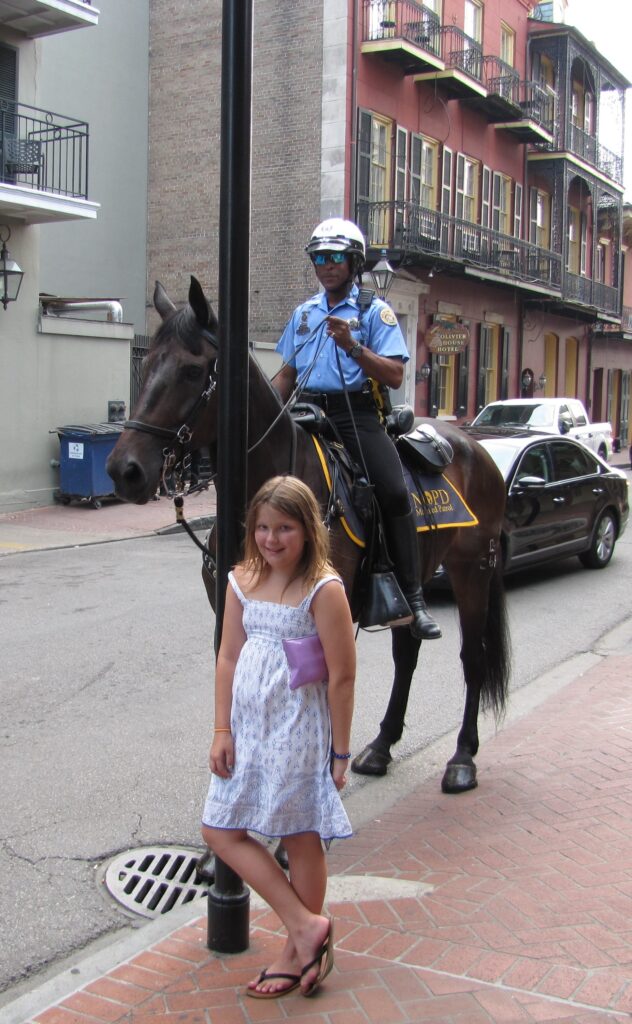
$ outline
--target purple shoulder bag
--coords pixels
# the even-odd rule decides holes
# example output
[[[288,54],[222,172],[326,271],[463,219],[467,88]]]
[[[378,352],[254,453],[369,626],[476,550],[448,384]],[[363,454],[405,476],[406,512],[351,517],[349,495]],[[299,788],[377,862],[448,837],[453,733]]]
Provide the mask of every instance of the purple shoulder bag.
[[[294,690],[306,684],[324,682],[328,681],[328,672],[323,649],[318,634],[313,634],[305,636],[281,640],[290,670],[289,689]]]

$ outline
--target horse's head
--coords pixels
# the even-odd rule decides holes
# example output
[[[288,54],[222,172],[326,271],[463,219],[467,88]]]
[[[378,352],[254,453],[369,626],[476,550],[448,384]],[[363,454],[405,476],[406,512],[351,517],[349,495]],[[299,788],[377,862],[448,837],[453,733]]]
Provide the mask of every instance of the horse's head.
[[[179,460],[188,446],[194,448],[208,442],[215,403],[210,397],[214,388],[217,347],[217,321],[198,281],[191,276],[188,304],[178,311],[160,283],[155,283],[154,304],[163,321],[153,338],[144,364],[142,390],[132,415],[107,461],[106,468],[115,485],[116,494],[123,499],[141,504],[153,497],[159,485],[166,452],[172,452]]]

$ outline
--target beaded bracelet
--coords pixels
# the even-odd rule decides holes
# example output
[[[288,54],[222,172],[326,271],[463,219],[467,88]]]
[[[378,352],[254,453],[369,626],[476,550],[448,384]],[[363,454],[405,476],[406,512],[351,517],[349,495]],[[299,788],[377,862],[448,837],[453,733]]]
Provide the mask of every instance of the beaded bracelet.
[[[347,760],[351,758],[351,752],[342,754],[337,753],[331,748],[331,754],[333,758],[343,760]]]

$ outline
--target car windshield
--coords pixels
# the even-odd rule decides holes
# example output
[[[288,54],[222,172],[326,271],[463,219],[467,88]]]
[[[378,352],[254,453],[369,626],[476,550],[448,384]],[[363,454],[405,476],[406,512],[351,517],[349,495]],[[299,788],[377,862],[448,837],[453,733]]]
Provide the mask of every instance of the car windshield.
[[[517,404],[509,405],[491,405],[482,411],[476,421],[476,425],[494,426],[525,425],[536,427],[552,427],[554,423],[554,405]]]
[[[486,439],[480,442],[491,457],[502,474],[504,479],[507,480],[512,467],[520,450],[520,445],[513,445],[505,439],[496,441],[493,439]]]

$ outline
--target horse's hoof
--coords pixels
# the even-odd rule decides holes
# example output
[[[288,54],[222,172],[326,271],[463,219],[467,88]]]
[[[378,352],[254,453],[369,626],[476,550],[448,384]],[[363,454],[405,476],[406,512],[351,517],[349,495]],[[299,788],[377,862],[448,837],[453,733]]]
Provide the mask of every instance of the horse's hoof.
[[[461,793],[476,788],[478,784],[476,776],[476,765],[472,764],[448,764],[441,783],[441,788],[444,793],[450,794]]]
[[[386,775],[388,767],[392,760],[391,754],[377,750],[369,745],[352,761],[351,770],[355,773],[365,775],[378,776],[382,776]]]

